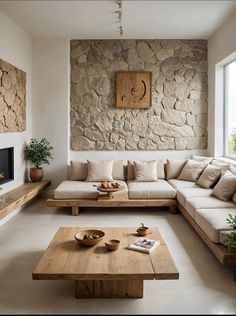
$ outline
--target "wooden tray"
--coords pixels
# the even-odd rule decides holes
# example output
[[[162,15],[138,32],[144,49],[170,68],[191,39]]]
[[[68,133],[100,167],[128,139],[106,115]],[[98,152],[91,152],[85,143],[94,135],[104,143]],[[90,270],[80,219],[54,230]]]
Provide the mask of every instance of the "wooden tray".
[[[109,189],[102,188],[99,186],[97,186],[97,190],[101,192],[105,192],[107,193],[107,197],[110,198],[112,198],[112,193],[123,190],[125,187],[121,185],[119,188],[107,188]]]

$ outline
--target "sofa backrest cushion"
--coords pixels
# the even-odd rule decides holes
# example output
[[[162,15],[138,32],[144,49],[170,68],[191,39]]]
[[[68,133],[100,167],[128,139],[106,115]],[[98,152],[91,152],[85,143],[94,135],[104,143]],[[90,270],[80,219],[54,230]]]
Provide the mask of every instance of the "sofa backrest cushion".
[[[71,161],[70,166],[68,166],[68,179],[74,181],[82,181],[87,179],[88,173],[88,165],[87,161]],[[113,179],[116,180],[125,180],[125,161],[123,160],[114,160],[112,174]]]
[[[165,179],[165,172],[164,167],[165,161],[161,159],[157,159],[157,178],[160,179]],[[128,160],[127,175],[127,180],[133,180],[135,179],[134,162],[133,160]]]
[[[88,171],[88,166],[87,161],[71,161],[68,170],[68,179],[72,181],[82,181],[87,179]]]
[[[179,176],[184,166],[187,161],[186,159],[180,159],[176,160],[172,159],[171,160],[167,159],[166,168],[166,179],[168,180],[173,179],[177,179]]]
[[[92,160],[88,160],[88,175],[86,181],[92,182],[101,181],[112,181],[114,180],[112,174],[114,160],[106,160],[102,161]]]
[[[197,184],[202,187],[208,189],[218,180],[221,174],[221,168],[219,168],[209,164],[210,165],[207,165],[203,172],[197,181]]]
[[[180,175],[179,175],[178,179],[182,180],[193,181],[191,182],[196,182],[207,165],[209,163],[204,161],[200,162],[190,159],[188,159],[182,170]]]
[[[218,198],[224,201],[229,201],[233,196],[236,190],[236,175],[229,171],[226,171],[221,178],[213,190],[213,195],[214,195]]]
[[[134,161],[134,165],[135,181],[140,182],[153,182],[158,181],[157,174],[157,161],[155,160],[151,161]]]
[[[211,163],[211,162],[213,159],[213,157],[202,156],[196,155],[191,155],[190,159],[200,162],[204,162]]]

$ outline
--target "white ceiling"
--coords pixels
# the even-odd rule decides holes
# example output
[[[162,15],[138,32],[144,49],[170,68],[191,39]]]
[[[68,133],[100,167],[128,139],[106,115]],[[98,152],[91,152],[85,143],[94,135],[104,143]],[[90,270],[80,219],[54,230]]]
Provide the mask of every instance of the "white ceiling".
[[[127,38],[184,38],[197,38],[206,39],[210,37],[213,33],[222,23],[236,8],[236,1],[228,1],[224,0],[220,1],[194,1],[190,0],[180,1],[175,1],[123,0],[122,19],[122,24],[124,31],[124,35],[120,37],[117,20],[117,14],[113,13],[118,9],[117,0],[108,0],[102,1],[98,0],[76,1],[21,1],[0,1],[0,9],[19,25],[34,37],[65,37],[71,39],[104,39]]]

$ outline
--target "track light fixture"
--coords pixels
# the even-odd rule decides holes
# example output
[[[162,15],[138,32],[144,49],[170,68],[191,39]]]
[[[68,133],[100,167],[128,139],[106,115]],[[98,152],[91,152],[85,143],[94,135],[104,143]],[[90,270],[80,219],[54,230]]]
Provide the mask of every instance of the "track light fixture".
[[[118,0],[116,3],[118,7],[118,9],[114,12],[118,15],[118,19],[119,27],[118,25],[119,33],[122,37],[123,33],[122,18],[122,0]]]

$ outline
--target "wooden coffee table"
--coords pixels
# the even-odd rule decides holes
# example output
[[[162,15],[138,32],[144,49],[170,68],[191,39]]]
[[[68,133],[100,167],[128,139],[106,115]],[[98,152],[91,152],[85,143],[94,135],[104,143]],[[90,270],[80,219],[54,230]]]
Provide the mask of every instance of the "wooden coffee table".
[[[178,279],[179,275],[178,271],[167,247],[157,228],[150,228],[152,233],[145,238],[160,240],[161,244],[149,254],[144,253],[127,249],[128,245],[138,238],[135,228],[95,228],[105,231],[105,237],[96,246],[90,247],[84,247],[79,245],[74,238],[74,234],[82,230],[92,228],[64,227],[60,227],[55,236],[39,262],[32,275],[34,280],[75,280],[75,294],[76,298],[143,298],[143,280],[161,280]],[[119,239],[121,242],[118,250],[111,252],[107,250],[104,243],[109,239]]]

